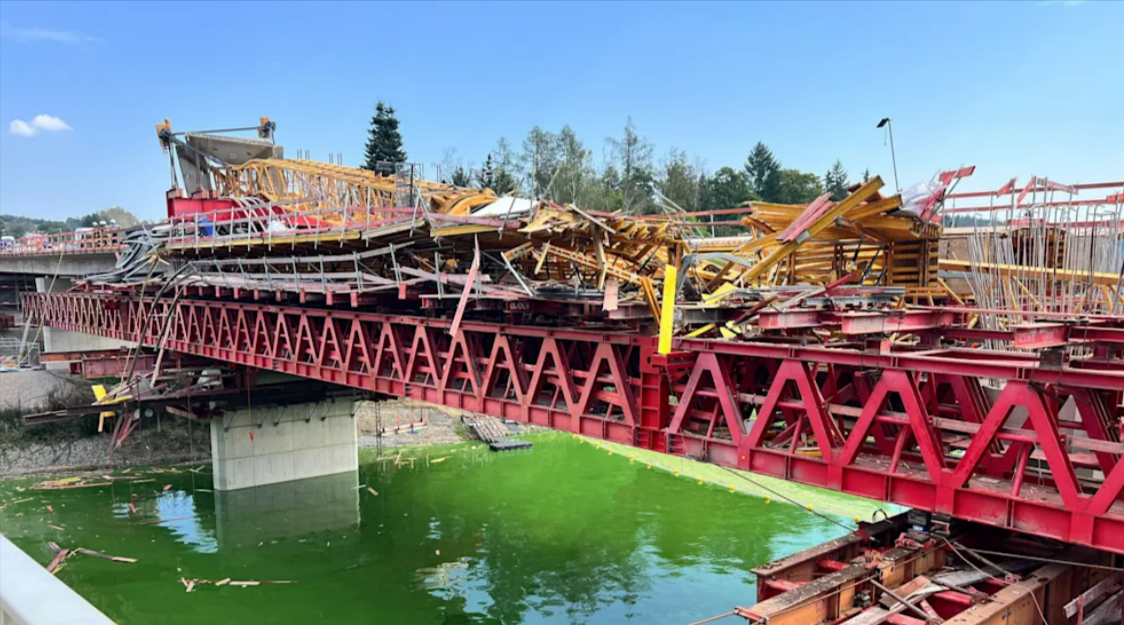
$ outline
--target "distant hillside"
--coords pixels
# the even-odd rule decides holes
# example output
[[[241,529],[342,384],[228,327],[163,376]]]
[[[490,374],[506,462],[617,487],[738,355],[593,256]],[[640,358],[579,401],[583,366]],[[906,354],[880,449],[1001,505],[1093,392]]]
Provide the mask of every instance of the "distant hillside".
[[[24,234],[37,232],[48,234],[71,231],[83,227],[91,227],[101,221],[109,222],[114,219],[120,227],[129,227],[137,224],[141,221],[130,212],[119,207],[112,207],[101,211],[92,213],[82,217],[71,217],[64,220],[51,220],[6,214],[0,214],[0,236],[22,237]]]

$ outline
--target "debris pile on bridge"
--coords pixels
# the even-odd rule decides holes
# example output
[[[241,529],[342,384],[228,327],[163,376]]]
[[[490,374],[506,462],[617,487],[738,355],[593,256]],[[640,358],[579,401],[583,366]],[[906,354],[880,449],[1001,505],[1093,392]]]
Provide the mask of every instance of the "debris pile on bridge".
[[[284,301],[294,299],[340,305],[443,311],[456,317],[512,314],[547,320],[658,326],[662,297],[670,294],[676,304],[673,322],[678,333],[727,339],[753,332],[759,310],[834,300],[839,306],[887,306],[948,295],[936,280],[939,224],[903,207],[900,196],[881,196],[882,179],[875,177],[835,203],[825,194],[806,206],[751,203],[735,211],[744,234],[713,241],[700,236],[706,224],[691,213],[637,216],[586,210],[581,207],[495,195],[488,189],[468,189],[412,180],[404,188],[399,177],[304,161],[267,160],[227,167],[215,173],[216,187],[235,196],[215,210],[216,199],[202,199],[197,211],[186,209],[189,198],[171,198],[173,216],[166,222],[128,234],[117,270],[88,278],[86,289],[164,288],[164,292]],[[403,200],[414,206],[393,206]]]

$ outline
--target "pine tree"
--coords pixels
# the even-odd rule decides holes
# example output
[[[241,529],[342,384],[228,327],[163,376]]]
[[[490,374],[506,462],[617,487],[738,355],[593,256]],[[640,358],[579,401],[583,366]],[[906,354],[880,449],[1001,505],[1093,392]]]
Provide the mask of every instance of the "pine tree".
[[[495,177],[493,158],[491,153],[489,153],[482,168],[476,172],[476,183],[480,188],[489,189],[493,189],[493,184]]]
[[[829,171],[824,175],[824,187],[826,192],[830,193],[832,201],[839,201],[845,198],[848,194],[847,189],[849,185],[847,172],[840,161],[836,160]]]
[[[362,167],[375,172],[380,163],[404,163],[408,157],[402,147],[402,139],[398,129],[399,123],[393,107],[380,101],[375,105],[376,112],[371,121],[368,140],[365,149],[365,158]]]
[[[864,184],[870,180],[872,176],[870,171],[869,168],[866,168],[863,173],[862,177],[862,181]]]
[[[458,166],[453,172],[451,178],[451,183],[457,187],[469,187],[471,184],[471,176],[469,170],[467,170],[462,166]]]
[[[506,139],[500,138],[494,151],[495,157],[491,188],[497,195],[502,196],[512,193],[518,189],[519,183],[516,179],[519,175],[517,161]]]
[[[779,202],[782,194],[780,173],[781,166],[769,148],[762,142],[758,142],[746,161],[744,168],[749,180],[751,189],[763,202]]]

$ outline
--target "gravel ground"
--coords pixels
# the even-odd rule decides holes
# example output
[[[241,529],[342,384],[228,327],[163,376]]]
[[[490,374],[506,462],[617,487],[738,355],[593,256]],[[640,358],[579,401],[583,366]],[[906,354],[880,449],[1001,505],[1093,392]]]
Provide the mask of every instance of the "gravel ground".
[[[0,447],[0,479],[22,475],[106,468],[110,466],[110,434],[101,434],[95,436],[55,442],[49,444],[33,443],[18,447]],[[112,466],[119,467],[138,465],[162,465],[185,462],[210,460],[210,432],[208,427],[197,425],[190,428],[185,420],[163,421],[160,433],[147,423],[131,435],[121,447],[113,451]]]
[[[0,409],[18,408],[26,412],[44,409],[49,398],[54,394],[61,394],[67,396],[66,403],[79,404],[93,401],[93,394],[90,390],[90,384],[82,380],[77,380],[48,371],[23,370],[25,371],[0,373]]]
[[[466,440],[467,436],[466,430],[460,422],[460,415],[466,412],[455,409],[434,406],[411,400],[396,400],[381,403],[377,410],[381,411],[384,427],[392,427],[399,422],[403,423],[416,422],[424,417],[427,425],[413,433],[406,432],[394,434],[388,434],[383,437],[383,446],[387,448],[396,447],[412,447],[456,443]],[[364,401],[359,406],[356,413],[360,449],[376,447],[376,403]]]
[[[381,402],[377,410],[374,402],[362,401],[356,411],[359,449],[377,446],[376,415],[379,410],[385,427],[425,420],[426,425],[412,433],[407,431],[384,435],[382,441],[385,448],[415,447],[459,443],[468,439],[468,433],[460,418],[470,412],[429,405],[412,399]],[[0,445],[0,478],[30,474],[110,467],[109,434],[95,436],[55,441],[49,444],[31,443],[18,446]],[[168,418],[163,421],[162,432],[157,433],[155,425],[147,421],[112,455],[113,466],[150,465],[206,460],[210,457],[209,428],[195,424],[191,429],[186,421]],[[19,406],[25,410],[48,397],[53,389],[68,387],[69,381],[48,371],[0,374],[0,406]],[[519,431],[533,431],[541,428],[522,426]]]

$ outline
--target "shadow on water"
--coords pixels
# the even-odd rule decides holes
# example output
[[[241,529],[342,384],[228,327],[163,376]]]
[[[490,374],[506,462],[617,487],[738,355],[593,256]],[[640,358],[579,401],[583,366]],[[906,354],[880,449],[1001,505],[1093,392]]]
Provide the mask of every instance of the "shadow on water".
[[[497,454],[469,445],[418,451],[413,462],[362,457],[359,472],[230,492],[214,493],[207,472],[148,475],[152,482],[63,491],[15,491],[27,482],[0,484],[0,503],[34,498],[0,510],[0,528],[36,559],[50,561],[47,540],[138,558],[132,566],[89,558],[71,560],[59,576],[120,623],[169,624],[208,622],[334,623],[614,623],[631,619],[679,625],[751,602],[755,594],[750,568],[837,535],[841,530],[795,507],[731,493],[606,454],[563,435],[541,435],[532,451]],[[187,594],[179,579],[296,580],[297,584],[238,588],[203,585]]]

